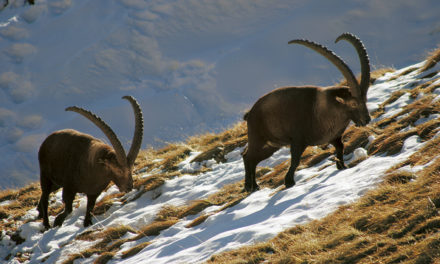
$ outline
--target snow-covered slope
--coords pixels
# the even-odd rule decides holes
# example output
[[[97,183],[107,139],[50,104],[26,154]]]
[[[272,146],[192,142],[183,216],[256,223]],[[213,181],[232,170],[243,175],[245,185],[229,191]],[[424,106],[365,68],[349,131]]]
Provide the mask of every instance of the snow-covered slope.
[[[337,170],[333,160],[327,158],[314,166],[297,171],[296,176],[297,184],[288,190],[264,188],[251,194],[237,204],[224,210],[219,211],[217,206],[210,206],[197,215],[183,217],[179,221],[156,236],[149,236],[122,244],[109,263],[196,263],[204,261],[216,253],[261,241],[267,240],[286,228],[325,216],[341,205],[349,203],[357,199],[380,182],[386,171],[406,159],[430,141],[421,141],[417,134],[405,139],[402,149],[394,155],[379,154],[367,155],[366,149],[359,148],[343,157],[349,164],[358,159],[364,159],[359,164],[342,171]],[[94,225],[86,229],[82,227],[86,203],[85,198],[80,198],[80,206],[66,220],[61,228],[53,228],[44,232],[41,221],[31,221],[21,226],[19,233],[25,240],[21,245],[15,245],[8,235],[4,235],[0,245],[0,259],[4,259],[8,254],[15,256],[19,252],[27,256],[29,263],[61,263],[74,254],[82,252],[101,240],[87,241],[74,239],[78,234],[125,225],[137,230],[151,223],[159,211],[167,206],[181,206],[195,200],[206,198],[227,184],[243,180],[244,170],[240,154],[242,149],[238,148],[226,155],[227,162],[218,163],[213,160],[203,162],[209,171],[193,175],[189,173],[199,170],[201,164],[189,162],[199,153],[194,152],[184,161],[180,163],[179,168],[183,175],[167,181],[160,188],[144,193],[140,198],[134,199],[139,190],[126,194],[127,204],[116,203],[106,213],[95,218]],[[430,84],[440,88],[440,65],[422,73],[416,70],[424,64],[420,63],[385,75],[377,80],[369,89],[368,104],[370,111],[374,111],[396,91],[407,89],[405,93],[392,103],[385,106],[385,113],[371,121],[375,123],[400,111],[407,105],[424,96],[421,92],[417,99],[409,96],[412,89],[422,84]],[[259,165],[272,168],[289,158],[289,149],[281,149],[270,158]],[[120,259],[122,252],[146,242],[152,243],[132,257]],[[210,215],[202,224],[190,228],[186,226],[201,214]],[[414,124],[419,125],[440,117],[437,113],[418,119]],[[93,263],[99,255],[93,255],[89,258],[77,260],[77,263]],[[439,100],[440,89],[432,89],[433,103]],[[36,218],[37,210],[30,210],[23,220]],[[60,202],[61,194],[59,191],[52,201],[52,206]],[[100,197],[117,192],[116,188],[112,187]],[[415,172],[422,167],[407,167],[401,168]],[[139,175],[140,178],[149,177],[158,171]],[[368,146],[374,140],[374,136],[370,136]],[[126,238],[134,237],[134,234],[127,234]],[[405,127],[402,131],[407,131],[411,127]]]
[[[344,31],[354,32],[364,41],[373,64],[401,67],[416,62],[440,41],[438,13],[440,8],[436,0],[406,1],[369,1],[365,2],[341,0],[325,3],[321,1],[285,0],[277,2],[248,0],[238,1],[148,0],[36,0],[35,6],[23,5],[24,0],[9,0],[10,4],[0,11],[0,157],[0,188],[19,186],[38,179],[37,150],[43,139],[53,130],[70,127],[104,138],[103,134],[87,121],[72,113],[65,113],[64,108],[71,105],[77,105],[93,110],[111,125],[127,147],[131,136],[133,123],[129,105],[120,97],[129,93],[136,97],[143,107],[146,126],[143,146],[160,144],[167,141],[181,140],[187,136],[228,126],[240,118],[243,110],[250,106],[259,96],[280,85],[303,84],[332,84],[340,79],[338,71],[322,58],[302,48],[286,45],[290,39],[306,37],[334,48],[355,70],[359,68],[357,58],[351,47],[342,44],[332,45],[334,38]]]

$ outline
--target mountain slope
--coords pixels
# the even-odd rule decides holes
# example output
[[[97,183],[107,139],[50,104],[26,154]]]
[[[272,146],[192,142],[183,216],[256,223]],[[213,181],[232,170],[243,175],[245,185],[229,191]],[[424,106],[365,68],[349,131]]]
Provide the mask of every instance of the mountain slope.
[[[421,0],[363,1],[335,0],[331,2],[296,0],[265,1],[261,0],[219,1],[169,0],[37,0],[34,5],[24,4],[26,0],[12,0],[3,8],[7,0],[0,0],[0,157],[0,189],[20,187],[38,180],[39,174],[37,151],[46,136],[58,129],[71,128],[105,139],[101,131],[80,116],[63,111],[66,107],[76,105],[92,110],[101,117],[115,130],[124,146],[128,148],[132,135],[133,119],[130,107],[121,97],[128,94],[136,97],[144,112],[145,125],[143,146],[164,146],[163,142],[183,141],[188,135],[223,129],[241,120],[241,112],[263,94],[278,86],[310,84],[329,85],[341,78],[337,69],[321,56],[305,48],[286,44],[290,39],[306,38],[326,45],[346,60],[355,73],[360,68],[354,49],[347,43],[333,44],[334,39],[343,32],[352,32],[359,36],[367,47],[372,65],[394,65],[399,68],[416,62],[440,41],[439,0]]]
[[[140,154],[136,162],[135,190],[127,194],[120,194],[114,185],[101,195],[94,211],[94,226],[82,228],[86,199],[80,196],[75,203],[77,207],[60,228],[54,228],[44,232],[41,221],[32,220],[38,215],[34,207],[38,200],[38,184],[20,190],[4,192],[0,196],[0,211],[2,231],[0,257],[8,262],[109,263],[134,263],[142,261],[157,263],[201,262],[209,260],[222,263],[226,260],[239,263],[268,261],[283,263],[310,261],[324,262],[337,260],[342,263],[382,260],[392,263],[407,260],[433,261],[439,258],[438,216],[439,206],[439,163],[438,158],[440,111],[440,66],[435,63],[425,70],[426,61],[376,78],[368,93],[368,106],[373,117],[371,124],[364,128],[349,127],[344,136],[346,150],[344,158],[349,166],[345,171],[337,171],[333,158],[333,148],[328,146],[309,147],[303,155],[300,167],[296,174],[297,185],[287,190],[283,188],[282,180],[289,164],[289,150],[282,149],[260,164],[259,179],[262,189],[252,194],[242,193],[244,172],[240,154],[246,142],[246,131],[243,122],[220,134],[209,134],[190,138],[184,143],[172,144],[160,150],[148,149]],[[53,215],[61,210],[60,191],[52,196],[50,204]],[[228,250],[234,250],[229,253],[215,255]]]

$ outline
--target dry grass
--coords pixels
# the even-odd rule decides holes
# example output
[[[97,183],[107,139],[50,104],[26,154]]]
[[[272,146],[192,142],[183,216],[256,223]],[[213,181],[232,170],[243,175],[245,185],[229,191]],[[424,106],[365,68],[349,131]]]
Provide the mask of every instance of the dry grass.
[[[105,196],[98,202],[97,202],[93,211],[93,214],[96,215],[100,215],[105,213],[112,206],[115,199],[121,198],[124,194],[122,193],[116,193],[114,194]]]
[[[438,137],[430,141],[425,145],[418,151],[410,156],[406,161],[399,164],[390,169],[393,170],[404,167],[405,166],[416,166],[425,165],[432,161],[437,159],[438,157],[439,159],[440,147],[440,137]]]
[[[39,201],[41,193],[38,183],[34,183],[20,189],[12,190],[5,190],[0,192],[0,202],[9,201],[9,203],[2,206],[0,206],[0,229],[12,235],[12,239],[19,243],[23,242],[21,238],[15,233],[18,227],[17,222],[31,209],[36,207]],[[57,208],[51,208],[50,212],[53,213],[54,212],[58,213],[61,208],[59,207]]]
[[[402,261],[408,261],[412,263],[435,263],[440,260],[440,219],[439,215],[440,203],[440,159],[415,175],[410,174],[404,171],[395,171],[386,175],[385,180],[378,188],[368,193],[356,203],[342,207],[332,214],[323,219],[289,229],[279,234],[272,240],[213,256],[208,263],[258,263],[262,262],[273,263],[398,263]]]
[[[420,151],[411,156],[408,160],[388,171],[383,184],[377,189],[369,193],[357,203],[343,207],[333,214],[322,220],[287,230],[269,241],[213,257],[212,262],[229,263],[256,263],[264,261],[271,263],[364,263],[379,262],[390,263],[419,258],[419,263],[428,263],[433,260],[438,260],[437,251],[440,238],[434,231],[439,228],[440,219],[434,212],[440,207],[439,181],[438,177],[440,139],[432,137],[439,131],[440,119],[434,119],[419,125],[415,123],[418,119],[440,112],[440,102],[433,103],[433,96],[425,96],[410,104],[397,114],[374,124],[360,128],[352,126],[347,129],[343,137],[346,155],[359,147],[367,147],[369,135],[375,135],[376,139],[369,145],[369,155],[385,154],[391,155],[399,152],[405,139],[412,135],[417,135],[424,140],[430,140]],[[113,258],[123,244],[130,241],[136,241],[149,236],[156,236],[162,231],[174,225],[187,216],[200,214],[203,210],[212,205],[221,206],[217,211],[199,216],[185,227],[191,228],[201,224],[211,215],[240,203],[248,194],[243,191],[243,179],[225,186],[217,192],[203,200],[195,200],[181,206],[165,206],[157,214],[152,223],[136,231],[126,227],[121,227],[96,230],[78,235],[76,239],[91,240],[100,239],[96,245],[78,254],[72,255],[66,263],[72,263],[75,259],[88,257],[94,254],[100,255],[94,263],[105,263]],[[171,178],[179,177],[178,164],[189,156],[191,151],[202,151],[192,162],[214,159],[218,162],[224,162],[227,153],[246,144],[246,124],[242,121],[230,129],[219,134],[208,133],[190,138],[186,142],[170,144],[158,150],[150,149],[141,151],[135,165],[134,187],[139,190],[138,197],[148,191],[158,188]],[[37,205],[40,193],[38,183],[22,189],[0,192],[0,201],[13,200],[9,205],[0,207],[0,219],[19,219],[30,209]],[[257,177],[260,186],[274,189],[283,185],[285,174],[291,164],[288,160],[272,168],[258,168]],[[333,147],[326,145],[306,149],[302,157],[298,170],[313,166],[332,156],[334,151]],[[385,106],[393,102],[408,92],[414,99],[421,94],[429,94],[440,86],[432,80],[411,89],[395,92],[380,108],[383,112]],[[114,201],[125,203],[123,194],[115,194],[103,198],[95,207],[94,214],[104,214],[111,206]],[[141,243],[121,253],[124,259],[136,254],[155,240],[149,242]],[[426,165],[430,166],[416,175],[398,169],[404,166]],[[16,231],[17,225],[12,221],[1,221],[0,226],[3,230]],[[372,74],[372,81],[392,70],[388,69]],[[28,255],[19,253],[14,258],[28,260]],[[133,238],[127,239],[122,237],[128,232],[136,234]],[[52,208],[51,214],[59,212],[62,207]],[[139,177],[144,172],[149,173],[148,177]],[[428,181],[428,175],[434,175],[433,181]],[[356,166],[362,159],[347,166]],[[421,178],[426,180],[420,184]],[[380,110],[375,115],[380,116]]]
[[[411,129],[411,130],[404,132],[389,134],[383,134],[377,138],[373,141],[368,149],[368,155],[376,155],[384,153],[388,155],[392,155],[396,154],[400,152],[403,146],[405,140],[411,136],[417,135],[417,129]]]
[[[375,124],[380,128],[384,128],[381,131],[377,129],[374,131],[378,136],[371,144],[368,149],[369,155],[384,153],[388,155],[392,155],[400,152],[405,139],[413,135],[418,135],[424,140],[428,140],[432,138],[438,130],[440,124],[440,120],[434,119],[416,126],[416,122],[421,118],[427,117],[432,114],[440,113],[440,104],[438,101],[433,104],[433,96],[428,95],[413,102],[406,106],[398,113],[388,118],[381,120]],[[406,129],[409,127],[413,127],[414,128]]]
[[[180,219],[190,215],[195,215],[199,213],[205,209],[206,208],[212,205],[212,203],[206,200],[194,200],[196,201],[192,201],[190,205],[185,207],[184,208],[183,210],[179,211],[178,215],[176,216]]]
[[[188,145],[182,144],[171,144],[173,145],[168,145],[163,153],[159,158],[163,160],[159,162],[159,167],[163,169],[165,171],[176,171],[178,168],[177,164],[178,164],[182,161],[191,153],[192,149],[187,146]]]
[[[381,77],[387,73],[390,73],[395,71],[395,69],[393,68],[388,67],[386,68],[382,68],[371,71],[370,76],[370,83],[373,84],[377,79]]]
[[[390,79],[390,80],[394,80],[398,78],[409,74],[410,73],[415,71],[419,69],[416,67],[411,67],[406,70],[397,75]]]
[[[440,263],[440,217],[440,163],[439,154],[440,138],[432,138],[439,131],[440,119],[434,119],[418,125],[414,123],[421,118],[440,112],[439,104],[432,101],[433,97],[425,96],[405,107],[401,112],[390,118],[364,128],[349,127],[344,135],[345,153],[349,153],[357,147],[366,147],[369,135],[375,135],[376,139],[369,145],[369,155],[384,153],[392,156],[400,151],[405,139],[412,135],[417,135],[423,140],[430,140],[425,146],[402,163],[388,171],[381,186],[370,192],[356,203],[341,208],[326,218],[302,226],[298,226],[281,233],[272,240],[213,256],[209,262],[216,263],[350,263],[398,263],[408,261],[412,263]],[[376,111],[376,117],[382,114],[385,106],[395,101],[409,91],[414,99],[421,94],[428,94],[439,87],[433,84],[434,80],[416,87],[412,90],[397,91]],[[283,180],[279,178],[288,168],[288,161],[264,177],[276,177],[279,184]],[[315,153],[304,153],[303,162],[308,159],[316,159],[320,160],[319,156],[326,156],[327,149],[321,149]],[[413,166],[430,164],[416,175],[406,170],[397,170],[404,166]],[[404,75],[418,69],[412,68],[400,75]]]
[[[421,72],[425,71],[435,66],[440,60],[440,48],[437,48],[437,49],[431,52],[430,53],[426,59],[426,62],[424,66],[420,69],[420,73]]]
[[[385,106],[386,106],[396,101],[397,100],[409,90],[400,90],[393,92],[389,98],[380,105],[379,105],[378,109],[374,111],[371,115],[374,118],[376,118],[380,116],[385,113]]]
[[[139,244],[135,246],[130,249],[123,252],[122,253],[121,258],[124,259],[131,257],[135,255],[140,252],[140,251],[152,243],[150,242],[145,242],[140,244]]]
[[[440,79],[440,78],[435,78],[435,79],[425,82],[422,83],[418,85],[411,89],[411,98],[416,98],[421,94],[427,94],[431,93],[436,89],[440,87],[440,85],[438,82]]]
[[[187,140],[187,144],[191,145],[199,150],[204,151],[212,148],[219,145],[226,144],[236,141],[239,141],[244,138],[247,138],[247,128],[245,122],[239,122],[230,128],[218,134],[208,133],[191,137]]]
[[[144,227],[139,231],[138,230],[138,235],[134,238],[131,240],[133,241],[141,239],[147,236],[156,236],[160,234],[160,231],[164,230],[170,227],[175,224],[180,220],[177,219],[173,219],[169,220],[161,221],[156,221]]]
[[[131,227],[122,226],[115,228],[111,228],[87,231],[77,236],[76,239],[82,240],[93,241],[97,239],[103,239],[95,245],[77,254],[72,255],[65,263],[71,263],[76,259],[89,257],[94,254],[98,254],[99,256],[95,263],[105,263],[111,259],[124,243],[131,241],[136,241],[148,236],[155,236],[159,235],[161,231],[167,229],[178,222],[180,219],[189,215],[200,213],[205,208],[211,205],[209,202],[202,200],[194,201],[190,204],[191,205],[178,207],[169,205],[162,208],[156,215],[156,219],[150,224],[142,228],[138,231],[134,231]],[[131,257],[153,242],[143,242],[123,252],[121,257],[126,258]],[[138,235],[129,239],[120,238],[128,232]]]
[[[166,180],[180,176],[177,165],[190,154],[192,150],[205,151],[204,153],[209,153],[211,149],[222,149],[217,155],[219,162],[224,161],[224,156],[238,146],[243,146],[246,142],[246,129],[243,123],[239,123],[229,130],[217,135],[209,133],[191,138],[185,144],[170,144],[158,150],[150,149],[141,151],[136,161],[135,168],[136,174],[147,172],[153,175],[143,178],[136,176],[134,178],[134,188],[140,190],[134,199],[136,199],[146,192],[157,188],[164,184]],[[65,263],[71,263],[76,259],[89,257],[94,254],[100,255],[95,262],[98,263],[105,263],[111,259],[119,249],[121,245],[129,241],[134,241],[139,240],[147,236],[156,236],[162,231],[177,223],[181,219],[189,215],[197,214],[213,204],[207,200],[197,200],[191,202],[187,205],[177,207],[168,205],[163,207],[157,214],[153,222],[137,231],[131,230],[125,230],[124,227],[96,230],[79,235],[76,239],[85,240],[90,240],[101,239],[102,241],[80,253],[72,255]],[[113,202],[117,200],[125,202],[122,194],[118,194],[120,193],[104,197],[96,206],[94,210],[94,214],[100,214],[104,213],[112,206]],[[152,242],[142,243],[122,253],[122,258],[126,258],[134,255]],[[121,239],[122,235],[129,231],[138,235],[130,239]],[[213,158],[212,156],[205,155],[203,159],[199,157],[200,161]]]
[[[81,234],[76,237],[77,240],[82,240],[93,241],[100,240],[95,245],[79,253],[71,255],[68,259],[63,262],[63,264],[71,264],[76,260],[82,258],[88,258],[95,254],[100,255],[98,263],[105,263],[113,257],[114,251],[120,247],[125,240],[120,239],[128,232],[133,233],[137,233],[132,228],[125,226],[119,226],[115,227],[108,228],[104,230],[97,230],[87,231]]]
[[[382,68],[374,70],[370,72],[370,84],[373,84],[377,79],[390,72],[394,72],[395,70],[394,68],[386,67],[387,68]],[[335,84],[337,86],[345,85],[346,86],[348,85],[347,81],[345,79]],[[360,73],[358,76],[356,76],[357,81],[360,82],[361,78],[361,77]]]

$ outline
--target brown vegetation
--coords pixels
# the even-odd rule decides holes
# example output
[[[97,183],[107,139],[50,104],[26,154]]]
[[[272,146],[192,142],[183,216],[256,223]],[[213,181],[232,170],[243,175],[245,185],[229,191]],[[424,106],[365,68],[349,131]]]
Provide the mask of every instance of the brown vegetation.
[[[426,60],[426,62],[424,66],[420,69],[420,72],[422,72],[427,70],[435,66],[440,60],[440,48],[437,48],[437,49],[431,52],[428,56]]]
[[[414,123],[421,118],[440,112],[439,101],[433,102],[429,94],[439,86],[430,80],[428,84],[420,84],[406,91],[417,98],[421,92],[426,95],[414,101],[396,115],[364,127],[349,126],[343,137],[346,155],[358,147],[367,147],[370,135],[376,138],[370,144],[369,156],[379,153],[389,155],[398,151],[400,142],[409,135],[417,135],[427,143],[404,162],[387,171],[382,184],[355,203],[344,206],[323,219],[289,229],[271,240],[211,257],[210,262],[221,263],[375,263],[397,263],[407,261],[413,263],[434,263],[440,261],[439,211],[440,207],[440,137],[432,138],[440,130],[440,118],[434,119],[418,125]],[[192,228],[202,223],[211,215],[240,203],[248,194],[242,192],[243,180],[227,185],[205,199],[192,201],[180,206],[165,206],[156,215],[154,221],[137,230],[125,226],[88,230],[79,235],[75,239],[97,241],[95,245],[68,258],[65,263],[95,255],[94,263],[105,263],[116,256],[126,258],[133,256],[154,242],[154,236],[192,215],[197,217],[185,227]],[[138,196],[130,199],[136,199],[146,192],[158,188],[168,180],[181,175],[177,165],[189,156],[191,150],[203,152],[195,162],[212,159],[222,163],[226,154],[237,147],[246,144],[246,125],[242,122],[219,134],[210,133],[193,137],[182,143],[170,144],[161,149],[149,149],[141,151],[135,163],[134,188],[138,190]],[[19,240],[16,230],[24,222],[20,219],[30,209],[35,208],[41,191],[36,183],[19,190],[0,191],[0,202],[11,200],[8,204],[0,207],[0,228]],[[278,190],[283,183],[283,177],[290,165],[288,160],[272,168],[258,168],[257,176],[260,186]],[[328,158],[332,158],[333,148],[326,145],[310,148],[304,152],[298,170],[315,165]],[[105,213],[115,201],[128,202],[125,196],[117,194],[107,196],[97,203],[94,214]],[[29,253],[18,252],[15,256],[9,256],[23,262],[29,260]],[[121,252],[121,247],[124,243],[137,241],[137,245]],[[429,165],[422,170],[413,173],[407,166]],[[212,205],[220,206],[218,210],[210,213],[201,213]],[[383,107],[397,99],[403,92],[398,92]],[[390,153],[390,141],[399,142]],[[51,214],[57,214],[62,208],[52,208]],[[356,162],[347,166],[357,166]]]
[[[396,263],[411,260],[415,263],[433,263],[440,260],[440,220],[439,216],[440,204],[440,160],[438,160],[415,175],[404,171],[396,170],[387,174],[383,183],[376,189],[371,191],[356,203],[342,207],[332,214],[323,219],[289,229],[279,234],[274,239],[214,256],[210,259],[209,263],[259,263],[264,261],[270,263]]]

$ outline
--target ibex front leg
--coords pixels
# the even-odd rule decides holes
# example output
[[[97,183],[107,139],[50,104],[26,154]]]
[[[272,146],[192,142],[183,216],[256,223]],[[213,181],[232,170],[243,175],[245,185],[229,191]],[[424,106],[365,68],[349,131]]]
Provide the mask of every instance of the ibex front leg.
[[[87,195],[87,209],[84,222],[84,227],[86,227],[92,225],[92,212],[95,205],[96,200],[98,197],[98,195]]]
[[[339,170],[342,170],[347,168],[345,164],[344,163],[343,157],[344,151],[344,146],[342,142],[342,138],[340,137],[337,138],[330,143],[336,148],[335,152],[337,160],[336,161],[336,165]]]

